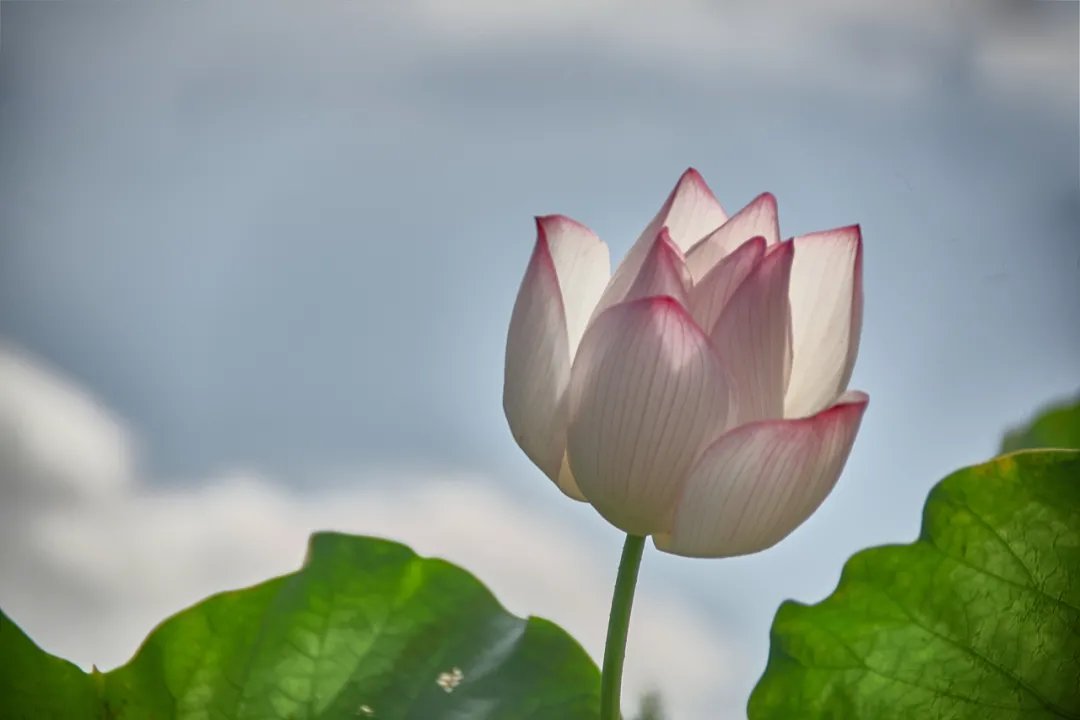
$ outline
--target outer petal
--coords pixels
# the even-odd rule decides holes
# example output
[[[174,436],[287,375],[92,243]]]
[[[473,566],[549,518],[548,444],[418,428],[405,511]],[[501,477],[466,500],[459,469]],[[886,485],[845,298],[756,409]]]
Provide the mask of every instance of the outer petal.
[[[589,327],[575,361],[568,398],[570,419],[567,451],[572,472],[585,496],[606,519],[628,533],[648,534],[666,529],[682,482],[699,452],[728,425],[729,385],[723,366],[700,329],[677,301],[669,297],[653,297],[621,304],[605,312]]]
[[[761,260],[765,253],[766,240],[759,236],[749,240],[725,257],[704,276],[698,283],[694,284],[690,292],[690,303],[689,308],[693,317],[706,332],[710,332],[732,296],[753,269]]]
[[[709,447],[694,467],[679,499],[672,532],[654,537],[655,546],[669,553],[695,557],[721,557],[748,554],[771,547],[789,534],[818,508],[835,484],[848,457],[869,398],[861,392],[847,393],[837,404],[808,419],[763,421],[733,429]]]
[[[784,396],[791,365],[791,315],[788,297],[788,287],[794,252],[791,243],[784,243],[780,250],[770,253],[758,263],[734,293],[710,333],[718,352],[733,376],[739,405],[737,424],[765,419],[782,417]]]
[[[691,281],[682,253],[672,240],[666,227],[658,234],[645,260],[635,281],[631,287],[624,302],[650,297],[667,295],[679,301],[684,307],[688,307],[688,297]]]
[[[640,236],[617,269],[594,312],[593,319],[608,308],[624,300],[631,286],[637,277],[656,236],[662,228],[667,227],[675,244],[684,252],[702,238],[724,223],[728,219],[725,212],[700,174],[691,167],[683,174],[659,211]]]
[[[607,251],[601,242],[584,228],[563,218],[541,218],[537,220],[538,238],[515,303],[507,339],[503,398],[504,410],[514,437],[530,459],[571,497],[583,499],[570,474],[561,470],[564,463],[566,422],[565,393],[570,378],[571,348],[567,330],[567,307],[576,309],[579,324],[587,311],[578,306],[590,292],[595,296],[607,275]]]
[[[570,356],[573,357],[591,315],[610,278],[610,261],[608,247],[589,229],[581,223],[561,215],[549,215],[536,218],[538,236],[546,239],[559,282],[566,321]]]
[[[862,245],[860,228],[856,225],[794,238],[795,254],[790,285],[793,343],[793,364],[784,406],[784,417],[801,417],[813,414],[832,403],[847,387],[857,355],[862,315]]]
[[[764,237],[768,245],[773,245],[779,242],[779,228],[776,198],[771,194],[766,192],[758,196],[721,226],[693,246],[687,253],[687,264],[693,278],[697,281],[701,280],[718,262],[753,237],[759,236]]]

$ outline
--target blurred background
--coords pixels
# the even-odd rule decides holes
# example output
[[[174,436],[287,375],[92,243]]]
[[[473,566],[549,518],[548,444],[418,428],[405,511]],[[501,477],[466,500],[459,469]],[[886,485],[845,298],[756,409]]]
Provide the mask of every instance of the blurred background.
[[[946,472],[991,457],[1004,430],[1080,384],[1080,141],[1078,137],[1078,8],[1077,2],[961,0],[768,2],[518,0],[391,2],[2,3],[0,90],[0,605],[45,648],[89,668],[120,665],[158,620],[209,594],[297,568],[308,532],[319,527],[386,536],[462,564],[482,578],[514,613],[544,615],[564,625],[599,660],[621,537],[589,507],[566,500],[515,446],[501,412],[503,345],[513,300],[534,240],[531,216],[559,211],[589,224],[621,258],[687,165],[700,169],[730,213],[765,189],[778,195],[784,236],[860,222],[865,238],[866,311],[861,355],[851,384],[873,398],[845,475],[822,509],[778,547],[756,556],[720,561],[686,560],[647,549],[628,650],[627,697],[658,689],[671,718],[738,718],[766,659],[771,616],[784,598],[814,601],[832,591],[845,558],[863,546],[912,540],[926,493]]]

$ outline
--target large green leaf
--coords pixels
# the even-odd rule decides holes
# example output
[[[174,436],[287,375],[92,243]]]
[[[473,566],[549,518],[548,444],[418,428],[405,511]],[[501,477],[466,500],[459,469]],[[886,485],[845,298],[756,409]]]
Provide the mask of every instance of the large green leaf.
[[[1080,398],[1043,409],[1029,425],[1010,431],[1005,437],[1002,444],[1002,452],[1009,452],[1023,449],[1046,448],[1071,449],[1080,449]]]
[[[104,717],[95,687],[95,679],[71,663],[43,652],[0,611],[0,718],[15,720],[88,720]]]
[[[1080,718],[1080,452],[1043,450],[1016,453],[952,474],[932,489],[925,508],[921,536],[913,544],[875,548],[858,553],[847,562],[835,593],[816,605],[783,603],[774,621],[769,665],[750,698],[749,715],[754,720],[873,718],[883,720],[957,718],[988,720]]]
[[[231,720],[375,718],[379,720],[556,719],[594,718],[598,715],[599,672],[594,663],[574,640],[550,621],[514,617],[470,574],[444,561],[420,557],[402,545],[378,539],[319,533],[312,538],[307,561],[301,571],[242,590],[216,595],[172,617],[154,630],[129,664],[110,672],[89,674],[40,650],[9,620],[0,614],[0,717],[7,719],[87,718],[121,720],[221,718]]]

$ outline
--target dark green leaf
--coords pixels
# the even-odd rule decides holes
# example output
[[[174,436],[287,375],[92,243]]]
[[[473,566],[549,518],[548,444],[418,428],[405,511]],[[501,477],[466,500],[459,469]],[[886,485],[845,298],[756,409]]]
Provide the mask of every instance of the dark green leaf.
[[[524,620],[507,613],[485,587],[470,574],[444,561],[419,557],[405,546],[387,541],[323,533],[312,537],[308,560],[300,571],[247,589],[216,595],[174,616],[154,630],[129,664],[108,673],[91,675],[38,649],[5,617],[0,624],[0,718],[97,718],[122,719],[221,718],[231,720],[375,718],[380,720],[553,719],[595,718],[598,714],[599,672],[578,644],[554,624],[535,618]]]
[[[749,715],[754,720],[870,718],[885,720],[955,718],[994,720],[1080,718],[1080,452],[1047,450],[1021,452],[952,474],[932,489],[926,505],[920,539],[909,545],[872,548],[850,558],[834,593],[816,606],[785,602],[774,619],[769,665],[750,698]]]
[[[1029,425],[1010,431],[1003,440],[1001,452],[1010,452],[1022,449],[1049,448],[1068,449],[1080,449],[1080,398],[1042,410]]]
[[[0,712],[0,716],[6,720],[88,720],[101,717],[100,705],[95,688],[95,679],[71,663],[43,652],[0,611]]]

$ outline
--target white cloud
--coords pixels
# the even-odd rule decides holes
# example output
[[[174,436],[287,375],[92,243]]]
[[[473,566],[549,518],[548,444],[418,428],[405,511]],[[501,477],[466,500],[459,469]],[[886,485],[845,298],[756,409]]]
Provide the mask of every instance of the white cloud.
[[[1076,109],[1076,30],[1046,9],[984,0],[913,0],[901,3],[869,3],[864,0],[819,0],[813,3],[767,2],[732,2],[721,5],[707,0],[671,0],[663,5],[596,0],[582,2],[530,0],[516,3],[480,0],[453,3],[431,0],[408,3],[413,19],[439,42],[455,44],[468,51],[483,48],[514,49],[528,42],[564,47],[569,38],[587,50],[613,53],[642,66],[669,69],[683,80],[702,82],[704,92],[725,76],[742,75],[754,81],[794,84],[801,90],[871,96],[899,101],[941,87],[943,71],[966,74],[975,87],[1010,99],[1035,98]]]
[[[1077,64],[1078,27],[1067,23],[1059,23],[1051,26],[1034,26],[1007,33],[1003,28],[988,35],[978,47],[974,58],[976,70],[987,86],[998,92],[1023,100],[1038,101],[1043,98],[1051,98],[1076,112],[1078,70]],[[1071,62],[1067,56],[1070,45],[1072,49]]]
[[[336,100],[344,108],[354,108],[358,92],[365,101],[364,113],[387,113],[410,120],[430,121],[430,85],[411,85],[439,67],[452,75],[472,68],[523,67],[526,73],[562,73],[570,86],[578,82],[558,58],[599,58],[630,75],[658,75],[705,97],[723,97],[725,107],[746,93],[790,97],[794,111],[809,98],[853,98],[897,105],[918,101],[940,102],[944,93],[971,92],[1006,104],[1033,103],[1044,109],[1076,113],[1076,25],[1061,21],[1070,11],[1067,3],[1012,3],[1001,0],[912,0],[900,3],[830,0],[812,2],[677,0],[660,3],[613,0],[522,0],[516,3],[493,0],[406,0],[386,5],[356,3],[308,5],[302,14],[290,3],[263,3],[256,14],[241,3],[215,4],[212,10],[184,5],[145,16],[152,29],[166,12],[170,24],[198,33],[200,49],[174,61],[186,79],[175,102],[182,107],[201,99],[222,108],[233,101],[272,103],[284,93],[295,105]],[[114,57],[153,56],[159,44],[154,32],[127,32],[115,40],[130,48]],[[147,98],[171,91],[168,83],[154,83]],[[274,83],[258,81],[273,66]],[[370,48],[378,48],[378,63],[369,62]]]
[[[576,636],[596,659],[601,656],[617,548],[604,547],[565,517],[550,517],[474,474],[399,472],[391,485],[370,483],[358,472],[354,482],[298,491],[246,472],[228,472],[200,483],[159,487],[137,482],[124,428],[76,387],[9,350],[0,350],[0,426],[15,452],[3,453],[3,506],[20,521],[0,523],[0,604],[45,649],[82,665],[106,668],[125,662],[151,627],[168,615],[216,591],[247,585],[299,567],[310,531],[328,529],[388,537],[408,544],[422,554],[444,557],[476,573],[513,613],[550,617]],[[626,675],[628,697],[658,686],[675,717],[718,717],[718,706],[740,718],[744,699],[734,696],[740,671],[713,622],[664,587],[642,587],[635,605]],[[68,493],[66,502],[43,502],[38,495],[11,492],[12,488],[43,481]],[[90,492],[82,492],[83,479],[90,478]]]
[[[125,430],[89,395],[12,348],[0,343],[0,453],[5,493],[15,492],[56,495],[74,492],[81,497],[117,489],[129,480],[131,459],[130,440]]]

